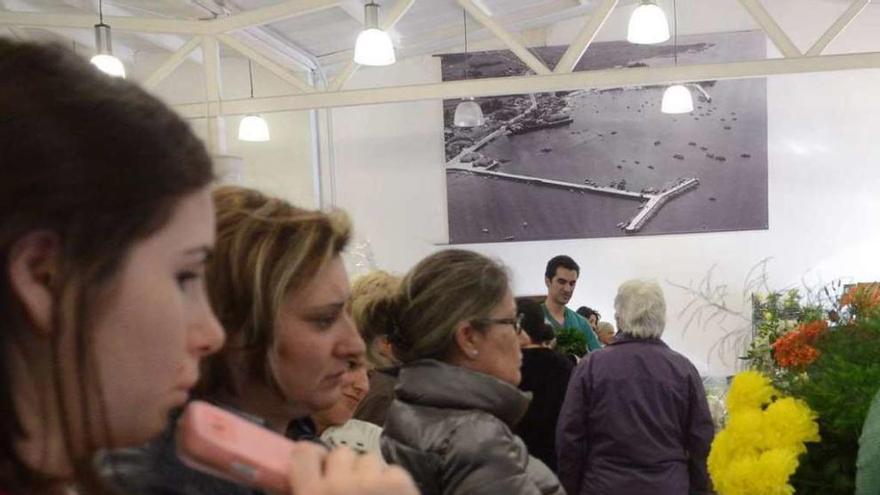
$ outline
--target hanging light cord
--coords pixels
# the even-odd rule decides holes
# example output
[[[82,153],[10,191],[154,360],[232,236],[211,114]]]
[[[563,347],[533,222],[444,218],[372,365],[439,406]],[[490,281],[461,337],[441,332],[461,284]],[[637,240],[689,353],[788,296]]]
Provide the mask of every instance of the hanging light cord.
[[[254,85],[253,80],[252,63],[251,59],[248,59],[249,74],[250,88],[250,97],[253,98],[254,96]]]
[[[103,10],[102,8],[103,4],[103,0],[99,0],[99,16],[100,24],[104,24],[103,19]]]
[[[464,34],[465,63],[465,80],[469,79],[469,59],[468,48],[467,25],[467,13],[465,9],[462,9],[463,16]]]
[[[676,0],[673,0],[673,10],[674,32],[674,65],[677,66],[677,9]]]

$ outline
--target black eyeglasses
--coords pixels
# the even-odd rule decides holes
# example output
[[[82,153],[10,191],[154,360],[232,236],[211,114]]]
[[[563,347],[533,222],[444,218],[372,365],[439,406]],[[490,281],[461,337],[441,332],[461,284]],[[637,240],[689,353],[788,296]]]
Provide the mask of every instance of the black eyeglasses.
[[[522,325],[524,318],[524,314],[520,313],[516,318],[483,318],[472,320],[472,322],[479,324],[491,324],[512,325],[517,335],[521,334],[523,329]]]

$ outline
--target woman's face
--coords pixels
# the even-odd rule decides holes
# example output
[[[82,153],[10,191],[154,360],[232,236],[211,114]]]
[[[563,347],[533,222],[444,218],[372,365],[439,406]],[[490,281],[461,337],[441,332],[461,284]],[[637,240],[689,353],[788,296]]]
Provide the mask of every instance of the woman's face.
[[[133,245],[115,278],[101,295],[94,325],[94,352],[101,392],[100,400],[106,408],[107,420],[95,420],[99,428],[106,422],[111,436],[109,446],[132,445],[147,441],[165,428],[170,410],[185,403],[190,390],[197,381],[199,360],[220,348],[224,340],[224,334],[209,305],[204,284],[205,263],[214,242],[214,212],[210,191],[206,188],[182,198],[166,225],[149,237]],[[95,404],[90,410],[101,411]]]
[[[269,363],[275,378],[294,415],[305,415],[330,407],[341,399],[343,386],[350,361],[361,361],[365,353],[365,346],[348,311],[350,292],[348,279],[341,257],[336,256],[317,272],[316,276],[297,292],[289,294],[279,309],[279,315],[275,323],[275,338],[269,350]]]
[[[340,399],[329,408],[316,412],[312,416],[318,425],[324,427],[342,425],[353,417],[356,410],[369,391],[369,384],[368,369],[364,360],[351,361],[349,367],[345,374]]]
[[[522,356],[518,334],[513,324],[506,324],[492,323],[474,333],[475,338],[474,347],[476,354],[471,356],[472,369],[488,374],[516,386],[521,382],[521,369]],[[517,309],[513,295],[509,290],[502,301],[491,310],[487,318],[517,320]]]

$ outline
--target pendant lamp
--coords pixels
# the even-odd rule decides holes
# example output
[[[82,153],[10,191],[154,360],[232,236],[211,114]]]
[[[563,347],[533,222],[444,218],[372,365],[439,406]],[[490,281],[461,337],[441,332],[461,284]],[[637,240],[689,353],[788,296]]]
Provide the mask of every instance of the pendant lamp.
[[[661,112],[668,114],[676,114],[689,113],[693,111],[694,107],[692,95],[689,89],[685,85],[677,84],[668,87],[664,92],[661,104]],[[674,42],[674,63],[677,67],[677,13],[676,0],[673,0]]]
[[[632,13],[629,20],[627,35],[627,39],[630,43],[641,44],[656,44],[664,42],[668,40],[670,36],[667,18],[663,10],[656,4],[656,0],[641,0],[639,5]]]
[[[379,5],[370,0],[365,6],[365,21],[364,28],[358,36],[355,44],[354,61],[360,65],[373,66],[384,66],[394,64],[396,60],[394,48],[390,35],[379,27]]]
[[[103,11],[102,7],[103,1],[99,1],[99,24],[94,25],[95,34],[96,54],[91,58],[90,62],[103,72],[111,76],[125,78],[126,75],[124,66],[120,60],[112,54],[112,43],[110,26],[103,22]]]
[[[258,115],[248,115],[241,120],[239,125],[238,136],[239,140],[253,142],[265,142],[270,140],[269,128],[267,123],[264,118]],[[250,88],[250,97],[254,98],[254,89],[252,67],[252,63],[250,59],[248,61]]]
[[[454,117],[454,125],[457,127],[478,127],[483,125],[485,121],[482,109],[472,96],[464,99],[456,106]],[[467,80],[469,69],[468,41],[467,36],[467,13],[463,8],[464,32],[465,64],[464,79]]]

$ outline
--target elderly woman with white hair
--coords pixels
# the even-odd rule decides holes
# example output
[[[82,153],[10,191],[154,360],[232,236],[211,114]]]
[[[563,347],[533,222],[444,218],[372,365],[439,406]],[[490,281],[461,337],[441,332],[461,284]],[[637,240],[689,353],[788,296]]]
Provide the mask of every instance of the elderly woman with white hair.
[[[614,341],[604,349],[591,353],[579,363],[571,377],[557,427],[557,449],[559,477],[568,494],[621,495],[649,493],[659,495],[710,493],[706,462],[714,432],[713,425],[701,379],[696,369],[686,357],[672,350],[660,339],[665,328],[666,306],[661,288],[654,282],[632,280],[621,285],[615,299],[615,317],[619,332]]]

